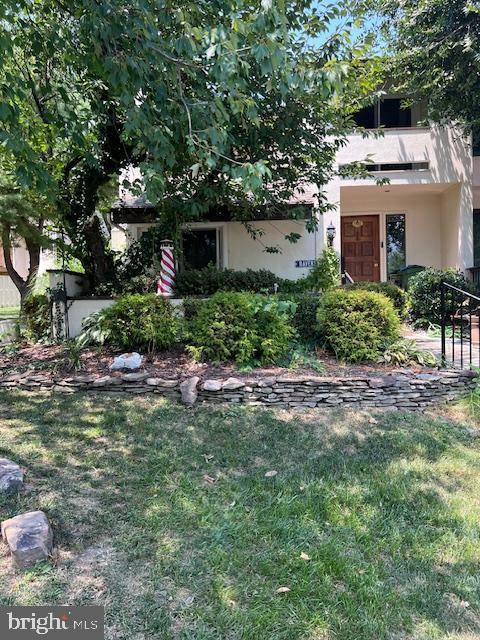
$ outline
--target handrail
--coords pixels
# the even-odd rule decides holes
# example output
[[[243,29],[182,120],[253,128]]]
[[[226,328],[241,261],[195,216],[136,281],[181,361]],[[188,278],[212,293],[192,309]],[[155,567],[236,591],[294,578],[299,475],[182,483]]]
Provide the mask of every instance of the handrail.
[[[441,345],[442,363],[445,367],[447,363],[447,352],[446,337],[447,321],[451,330],[452,339],[451,344],[451,360],[454,367],[455,365],[455,356],[456,332],[459,331],[460,335],[459,346],[460,366],[463,370],[465,360],[469,363],[470,367],[473,365],[473,352],[472,317],[479,316],[479,309],[480,297],[476,295],[446,282],[441,282],[440,286],[441,304]],[[468,337],[467,348],[468,354],[464,357],[465,328],[466,324]],[[450,297],[449,307],[447,307],[447,294],[449,290],[451,292]],[[477,344],[479,345],[479,351],[478,356],[480,361],[480,339]],[[476,304],[472,305],[473,300]],[[458,325],[456,320],[459,320]]]
[[[450,284],[446,282],[442,282],[441,284],[446,287],[453,290],[457,291],[457,292],[462,294],[467,297],[471,298],[479,302],[480,302],[480,297],[476,296],[476,295],[461,289]]]
[[[346,279],[350,284],[354,284],[354,281],[350,274],[345,270],[344,271],[344,275]]]

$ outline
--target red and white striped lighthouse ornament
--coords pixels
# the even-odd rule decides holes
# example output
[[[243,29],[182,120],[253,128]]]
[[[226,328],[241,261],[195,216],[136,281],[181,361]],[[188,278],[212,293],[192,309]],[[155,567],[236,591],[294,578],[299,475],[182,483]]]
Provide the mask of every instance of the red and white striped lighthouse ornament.
[[[157,295],[168,296],[173,296],[173,286],[175,278],[175,267],[173,251],[173,244],[171,240],[164,240],[161,244],[161,268],[160,277],[157,284]]]

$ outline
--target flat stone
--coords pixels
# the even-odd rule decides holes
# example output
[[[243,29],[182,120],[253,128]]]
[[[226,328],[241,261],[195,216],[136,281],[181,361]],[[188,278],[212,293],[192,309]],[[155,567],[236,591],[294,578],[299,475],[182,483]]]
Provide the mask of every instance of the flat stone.
[[[180,385],[180,387],[182,402],[187,405],[191,405],[195,404],[198,396],[198,392],[197,387],[199,380],[199,376],[194,376],[183,381]]]
[[[208,379],[203,383],[202,387],[204,391],[216,392],[221,390],[222,388],[222,380]]]
[[[257,386],[260,387],[272,387],[277,381],[277,379],[273,377],[268,377],[262,379],[258,381]]]
[[[47,518],[44,512],[40,511],[35,511],[22,514],[1,522],[1,532],[3,539],[9,547],[14,563],[21,568],[29,566],[39,561],[46,560],[51,556],[52,552],[53,534]]]
[[[369,378],[369,386],[372,388],[382,388],[387,387],[396,386],[398,379],[393,376],[387,376],[379,378]]]
[[[235,378],[231,377],[224,382],[223,381],[222,388],[224,390],[234,390],[242,388],[245,386],[245,383]]]
[[[116,377],[110,376],[103,376],[93,381],[92,386],[95,387],[103,387],[113,385],[120,385],[122,381],[121,379]]]
[[[121,379],[126,382],[135,382],[142,381],[146,380],[149,376],[149,374],[148,373],[140,372],[136,372],[132,373],[128,373],[122,374]]]
[[[19,490],[23,485],[23,473],[19,465],[10,460],[4,458],[0,458],[0,492],[11,492]]]

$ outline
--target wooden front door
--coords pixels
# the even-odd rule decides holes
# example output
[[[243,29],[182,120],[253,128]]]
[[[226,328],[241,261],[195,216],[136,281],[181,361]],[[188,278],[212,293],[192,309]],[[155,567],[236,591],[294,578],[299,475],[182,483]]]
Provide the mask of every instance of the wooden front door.
[[[370,216],[350,216],[341,218],[341,249],[345,269],[355,281],[380,281],[380,253],[379,230],[379,216],[374,215]]]

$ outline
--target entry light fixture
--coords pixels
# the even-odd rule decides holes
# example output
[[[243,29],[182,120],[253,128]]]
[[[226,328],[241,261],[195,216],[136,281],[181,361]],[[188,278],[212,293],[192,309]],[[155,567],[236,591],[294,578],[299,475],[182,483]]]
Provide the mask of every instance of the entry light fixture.
[[[334,245],[333,244],[334,239],[336,235],[336,229],[332,221],[328,227],[327,227],[326,231],[326,235],[329,247],[330,246]]]

